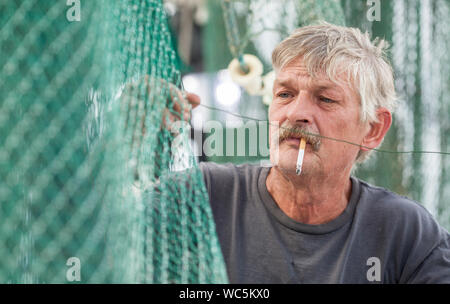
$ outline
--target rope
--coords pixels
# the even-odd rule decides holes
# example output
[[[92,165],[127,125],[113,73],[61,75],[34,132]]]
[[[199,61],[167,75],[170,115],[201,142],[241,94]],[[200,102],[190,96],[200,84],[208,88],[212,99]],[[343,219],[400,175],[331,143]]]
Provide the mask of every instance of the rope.
[[[235,14],[231,6],[230,0],[222,0],[221,2],[225,25],[227,38],[229,45],[230,50],[234,58],[238,59],[240,66],[241,70],[246,74],[249,72],[249,68],[245,63],[243,59],[243,49],[246,45],[241,45],[239,35],[238,27]]]
[[[334,138],[318,134],[307,132],[305,130],[304,134],[321,138],[331,140],[348,144],[356,146],[377,152],[381,153],[398,154],[431,154],[450,155],[450,152],[436,151],[422,151],[418,150],[404,151],[398,151],[379,149],[375,148],[371,148],[349,141],[341,139]],[[204,105],[204,104],[198,105],[208,109],[226,113],[236,117],[255,121],[264,122],[268,122],[269,125],[273,125],[283,129],[289,129],[291,128],[281,127],[272,123],[265,119],[260,119],[234,113],[230,111],[211,106]]]

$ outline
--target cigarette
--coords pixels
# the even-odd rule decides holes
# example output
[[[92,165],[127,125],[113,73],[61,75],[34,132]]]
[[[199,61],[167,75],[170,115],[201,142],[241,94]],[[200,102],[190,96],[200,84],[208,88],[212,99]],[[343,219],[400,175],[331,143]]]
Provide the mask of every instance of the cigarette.
[[[299,147],[299,151],[297,161],[296,170],[296,174],[299,175],[301,174],[302,169],[302,165],[304,156],[304,152],[306,144],[306,142],[304,138],[301,138],[300,144]]]

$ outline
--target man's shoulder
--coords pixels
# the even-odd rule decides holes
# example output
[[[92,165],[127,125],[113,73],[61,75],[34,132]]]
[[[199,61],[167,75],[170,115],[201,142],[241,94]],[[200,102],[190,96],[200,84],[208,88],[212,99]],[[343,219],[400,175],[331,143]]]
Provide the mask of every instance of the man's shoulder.
[[[212,178],[216,180],[221,180],[225,182],[227,180],[231,180],[242,177],[247,178],[257,175],[265,167],[255,164],[248,164],[250,163],[241,164],[225,163],[221,164],[212,162],[201,162],[199,165],[200,170],[205,177]]]
[[[431,215],[427,209],[423,205],[416,201],[404,195],[402,195],[385,188],[373,185],[363,180],[358,179],[361,189],[361,200],[368,200],[372,207],[379,209],[386,212],[391,212],[395,215],[405,213],[411,215],[415,214],[420,215],[427,217]]]
[[[391,248],[390,262],[401,266],[401,275],[396,279],[400,282],[449,282],[450,277],[448,275],[450,244],[450,235],[446,229],[441,226],[430,212],[418,202],[409,198],[380,187],[373,186],[361,180],[361,199],[362,207],[360,212],[361,224],[365,227],[369,226],[372,237],[379,240],[379,244],[385,243],[387,248]]]
[[[201,162],[199,167],[203,175],[206,186],[210,197],[221,196],[231,193],[239,193],[242,195],[247,195],[244,193],[253,193],[257,188],[260,174],[264,167],[257,164],[241,164],[237,165],[232,163],[220,164],[212,162]]]
[[[372,218],[375,222],[384,224],[392,229],[392,233],[395,231],[400,232],[404,235],[408,234],[419,235],[432,235],[438,237],[447,233],[439,224],[433,215],[420,203],[406,196],[398,194],[388,189],[372,185],[362,180],[358,180],[361,188],[360,203],[360,209],[364,210],[365,218]]]

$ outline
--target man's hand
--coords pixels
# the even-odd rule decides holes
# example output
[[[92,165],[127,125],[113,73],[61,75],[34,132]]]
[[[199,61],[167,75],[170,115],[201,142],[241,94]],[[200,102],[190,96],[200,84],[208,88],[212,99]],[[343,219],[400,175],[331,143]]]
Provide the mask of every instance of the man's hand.
[[[160,127],[168,129],[172,123],[182,120],[188,122],[191,120],[191,110],[200,104],[200,97],[193,93],[183,92],[174,85],[160,78],[157,78],[147,75],[139,81],[128,84],[123,91],[121,97],[121,109],[125,116],[126,125],[125,126],[125,132],[128,132],[130,127],[132,127],[133,139],[141,133],[142,137],[146,132],[146,120],[150,114],[148,110],[153,102],[158,102],[166,104],[163,113]],[[163,97],[168,95],[168,99]]]
[[[167,118],[172,122],[177,121],[182,119],[185,121],[189,122],[191,118],[191,110],[198,106],[200,103],[200,97],[193,93],[185,92],[184,97],[182,92],[177,88],[171,84],[171,95],[173,103],[172,109],[166,109],[166,113],[169,117],[166,116],[165,122]]]
[[[139,168],[142,144],[143,146],[146,136],[158,134],[146,134],[149,132],[155,132],[158,127],[155,123],[159,122],[159,131],[166,130],[170,132],[173,136],[179,132],[176,122],[183,121],[188,122],[191,118],[191,109],[197,107],[200,103],[200,99],[198,95],[191,93],[183,92],[174,85],[160,78],[153,77],[147,75],[139,80],[128,84],[124,88],[120,97],[120,107],[124,120],[124,132],[125,142],[131,146],[132,157],[135,157],[134,164],[134,175],[135,180],[142,180],[145,173],[141,172]],[[159,117],[155,117],[155,113],[161,113]],[[163,152],[156,148],[157,153]]]

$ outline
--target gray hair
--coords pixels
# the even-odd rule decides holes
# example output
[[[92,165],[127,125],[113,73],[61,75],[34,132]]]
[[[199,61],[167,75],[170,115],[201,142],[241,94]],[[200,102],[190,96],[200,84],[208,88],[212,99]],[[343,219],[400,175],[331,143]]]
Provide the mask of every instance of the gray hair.
[[[384,107],[393,113],[397,100],[394,83],[393,71],[386,55],[388,44],[385,40],[376,38],[372,42],[368,33],[362,33],[359,29],[334,25],[323,22],[317,25],[306,26],[298,29],[276,47],[272,54],[272,64],[276,73],[296,58],[301,57],[310,75],[314,77],[319,73],[325,73],[331,81],[338,82],[338,73],[347,72],[347,81],[360,98],[360,122],[377,122],[376,109]],[[361,150],[355,162],[362,162],[367,159],[371,151],[365,151]]]

